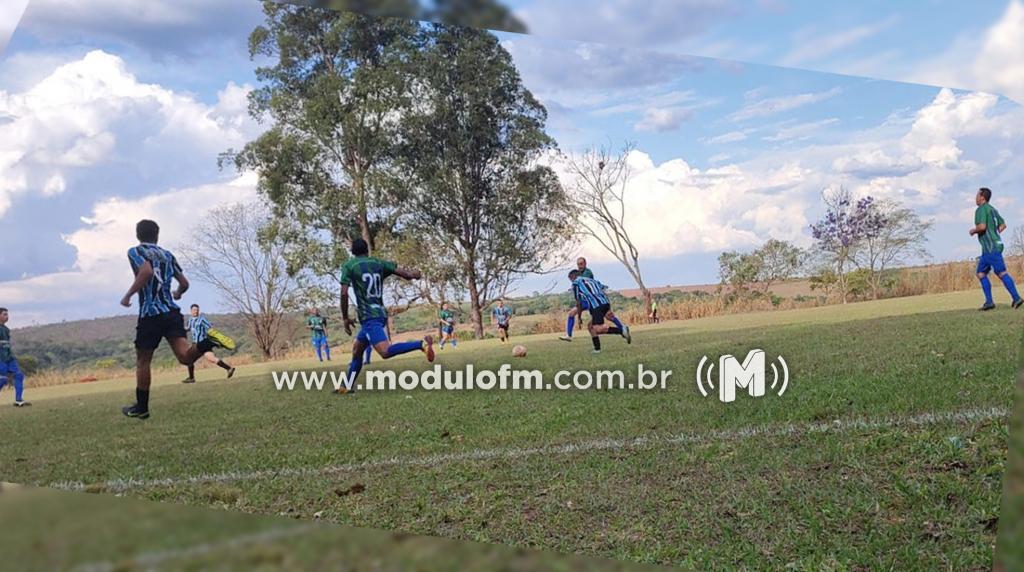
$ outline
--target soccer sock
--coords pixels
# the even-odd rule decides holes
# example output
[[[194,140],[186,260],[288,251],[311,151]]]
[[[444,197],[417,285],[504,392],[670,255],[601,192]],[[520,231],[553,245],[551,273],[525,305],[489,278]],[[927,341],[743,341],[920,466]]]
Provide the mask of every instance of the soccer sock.
[[[226,370],[230,370],[231,366],[222,360],[218,360],[217,365],[222,368]]]
[[[986,304],[993,304],[992,289],[990,281],[987,275],[979,279],[981,284],[982,289],[984,293],[985,297]]]
[[[363,359],[363,364],[370,364],[372,355],[372,346],[367,346],[364,352]]]
[[[601,345],[600,338],[597,336],[593,336],[592,339],[593,346],[595,350],[599,350],[601,349]]]
[[[355,387],[355,380],[358,376],[361,370],[363,363],[361,359],[355,356],[350,363],[347,373],[348,377],[346,381],[351,385],[350,389]]]
[[[620,335],[624,332],[623,331],[620,327],[612,327],[608,329],[607,334],[612,335]]]
[[[414,351],[418,351],[422,349],[423,345],[422,341],[416,340],[418,341],[399,342],[390,346],[388,352],[388,358]]]
[[[19,373],[15,375],[13,384],[15,392],[15,401],[19,402],[22,401],[24,384],[24,375]]]
[[[1013,280],[1009,273],[1005,273],[1001,278],[1004,285],[1007,290],[1011,295],[1014,301],[1018,300],[1020,297]]]
[[[611,319],[611,320],[620,331],[624,329],[624,327],[623,323],[619,320],[617,316],[612,318]]]
[[[194,376],[194,362],[193,364],[189,364],[187,367],[188,371],[188,378],[193,380]]]
[[[456,339],[452,339],[451,344],[453,348],[456,347],[457,347],[457,341]]]
[[[575,315],[570,315],[567,320],[567,337],[572,337],[575,325]]]
[[[323,361],[322,352],[321,346],[318,344],[316,346],[315,344],[315,349],[316,355],[319,361],[321,362]]]
[[[136,391],[136,404],[138,408],[142,411],[148,411],[149,397],[150,391],[137,388]]]

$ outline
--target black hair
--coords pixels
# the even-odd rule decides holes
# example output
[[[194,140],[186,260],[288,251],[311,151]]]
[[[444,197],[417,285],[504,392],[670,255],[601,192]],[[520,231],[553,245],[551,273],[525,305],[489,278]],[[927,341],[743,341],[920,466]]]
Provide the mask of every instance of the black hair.
[[[136,226],[136,236],[140,242],[155,243],[158,241],[159,233],[159,227],[157,223],[151,220],[145,219],[138,222]]]
[[[576,269],[574,269],[569,272],[568,276],[570,279],[574,279],[580,276],[580,272]]]
[[[983,196],[986,202],[989,202],[991,198],[992,192],[989,188],[985,187],[983,187],[979,189],[979,193]]]
[[[358,238],[352,241],[351,249],[351,253],[355,256],[365,256],[369,254],[369,248],[368,244],[363,238]]]
[[[198,309],[201,307],[197,304],[193,303],[190,307],[190,308],[194,308]]]
[[[8,312],[8,309],[4,307],[0,307],[0,313],[3,313]]]

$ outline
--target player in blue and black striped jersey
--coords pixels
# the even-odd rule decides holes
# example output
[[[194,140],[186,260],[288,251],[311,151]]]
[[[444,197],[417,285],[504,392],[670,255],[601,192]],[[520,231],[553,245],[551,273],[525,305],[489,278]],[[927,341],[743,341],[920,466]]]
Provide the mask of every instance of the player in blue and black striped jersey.
[[[128,250],[128,258],[135,277],[131,286],[120,302],[123,307],[130,307],[134,296],[138,296],[139,312],[135,342],[137,358],[136,371],[137,383],[135,404],[121,408],[125,416],[143,419],[149,418],[149,396],[151,380],[151,363],[153,354],[162,339],[166,339],[177,359],[184,365],[193,364],[201,355],[198,349],[187,341],[180,310],[176,303],[190,286],[176,259],[172,253],[158,246],[159,226],[153,220],[141,220],[136,227],[136,235],[140,243]],[[172,292],[171,279],[178,281],[178,288]]]
[[[190,308],[190,316],[186,324],[185,329],[190,335],[191,340],[201,357],[205,357],[208,361],[227,371],[227,378],[231,378],[235,374],[235,369],[214,354],[213,350],[217,345],[212,338],[208,335],[212,325],[206,316],[200,312],[200,305],[192,304]],[[188,365],[188,376],[182,383],[195,383],[194,363]]]
[[[610,302],[604,292],[606,288],[597,280],[583,276],[577,268],[569,272],[569,278],[572,283],[573,296],[576,301],[577,313],[581,313],[585,309],[590,310],[591,320],[587,328],[590,332],[595,353],[600,353],[601,347],[599,335],[610,334],[620,335],[630,344],[632,340],[629,327],[623,324],[612,312]],[[609,319],[615,326],[610,326],[604,321]]]

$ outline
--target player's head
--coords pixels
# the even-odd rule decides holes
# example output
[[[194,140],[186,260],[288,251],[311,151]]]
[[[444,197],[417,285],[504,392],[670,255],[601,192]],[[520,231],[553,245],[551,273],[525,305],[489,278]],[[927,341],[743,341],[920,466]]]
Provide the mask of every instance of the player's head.
[[[4,308],[0,307],[0,325],[7,323],[7,322],[9,318],[9,313],[7,308]]]
[[[450,307],[449,303],[445,302],[446,303],[443,303],[442,307],[444,310],[448,310]]]
[[[198,317],[200,313],[200,308],[198,304],[192,304],[190,307],[190,311],[192,316],[194,317]]]
[[[136,235],[138,240],[143,243],[150,243],[154,244],[158,242],[159,234],[159,227],[157,223],[151,220],[143,219],[136,224]]]
[[[581,275],[580,271],[576,269],[574,269],[569,272],[568,277],[570,281],[573,281]]]
[[[989,188],[981,187],[976,195],[976,203],[979,207],[983,204],[988,203],[991,199],[992,192]]]
[[[497,302],[498,307],[500,308],[504,306],[504,300],[502,299],[498,299]]]
[[[319,315],[319,311],[318,307],[312,307],[311,310],[312,314],[315,315]]]
[[[587,261],[584,257],[580,257],[576,260],[577,268],[580,272],[587,268]]]
[[[363,238],[358,238],[352,241],[351,249],[351,253],[355,256],[367,256],[369,253],[369,245]]]

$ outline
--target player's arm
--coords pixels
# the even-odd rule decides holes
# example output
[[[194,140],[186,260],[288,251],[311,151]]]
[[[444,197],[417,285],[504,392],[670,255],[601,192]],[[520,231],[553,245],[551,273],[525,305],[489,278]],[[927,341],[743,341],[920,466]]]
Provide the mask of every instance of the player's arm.
[[[353,322],[349,315],[349,286],[346,284],[342,284],[341,289],[341,308],[343,323],[346,334],[352,336],[352,328]]]
[[[178,284],[178,288],[171,294],[175,300],[180,300],[184,293],[189,289],[190,285],[189,281],[180,270],[175,271],[174,277]]]
[[[406,268],[402,267],[397,267],[393,270],[394,275],[398,276],[406,280],[417,280],[422,278],[422,274],[419,270]]]
[[[131,297],[135,295],[142,290],[148,281],[153,277],[154,273],[153,267],[149,261],[145,260],[138,268],[134,280],[129,289],[123,297],[120,302],[123,307],[131,307]]]

